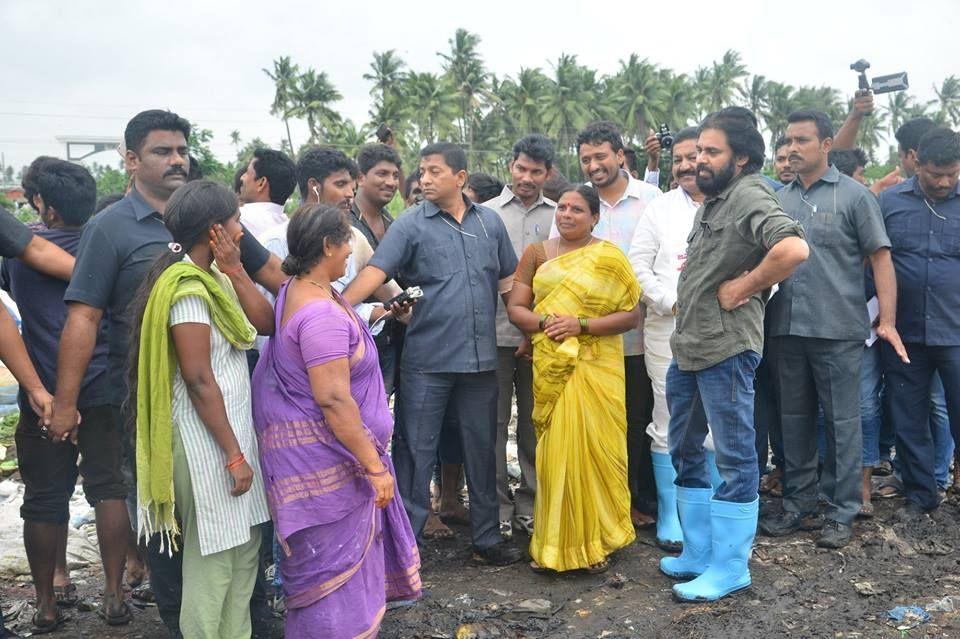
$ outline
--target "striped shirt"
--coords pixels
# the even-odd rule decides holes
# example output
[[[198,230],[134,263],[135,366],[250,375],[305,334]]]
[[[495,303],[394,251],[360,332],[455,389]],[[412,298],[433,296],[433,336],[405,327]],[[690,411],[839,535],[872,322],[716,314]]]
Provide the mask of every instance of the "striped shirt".
[[[250,539],[250,527],[270,520],[260,468],[258,447],[251,413],[251,391],[245,352],[233,347],[211,320],[210,310],[202,298],[188,295],[176,302],[170,310],[170,326],[186,323],[210,324],[210,347],[212,370],[222,393],[228,419],[242,451],[255,474],[251,489],[239,497],[232,497],[233,479],[225,467],[228,460],[194,408],[178,365],[174,378],[172,419],[184,446],[190,471],[197,519],[201,554],[205,556],[247,543]],[[214,278],[235,298],[232,286],[226,277],[214,271]]]

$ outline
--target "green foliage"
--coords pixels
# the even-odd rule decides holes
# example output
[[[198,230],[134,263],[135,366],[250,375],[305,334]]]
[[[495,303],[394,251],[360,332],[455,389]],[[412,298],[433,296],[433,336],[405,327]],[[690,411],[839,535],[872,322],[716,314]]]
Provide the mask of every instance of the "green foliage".
[[[128,177],[125,171],[106,165],[94,164],[90,169],[91,173],[95,179],[97,186],[97,194],[98,198],[109,194],[126,192],[128,182]]]
[[[359,125],[343,118],[334,106],[342,96],[324,72],[308,68],[304,71],[286,55],[274,60],[272,70],[263,69],[277,87],[270,112],[288,123],[290,118],[304,119],[310,132],[309,144],[324,143],[335,145],[349,153],[363,143],[373,141],[372,133],[383,122],[395,131],[397,147],[407,167],[416,161],[416,150],[441,138],[462,144],[470,157],[472,169],[504,174],[513,142],[526,133],[541,132],[554,139],[558,149],[558,168],[571,179],[578,173],[574,143],[576,132],[592,121],[604,119],[618,123],[628,144],[639,149],[648,132],[666,121],[674,130],[695,123],[711,111],[733,104],[745,106],[757,114],[772,157],[775,141],[785,132],[788,113],[801,108],[823,109],[839,127],[848,110],[845,92],[826,86],[794,86],[750,73],[737,51],[729,50],[720,58],[687,75],[654,64],[632,53],[612,75],[603,75],[579,63],[576,55],[563,53],[546,69],[521,67],[516,74],[499,78],[488,71],[480,51],[481,38],[465,29],[458,29],[439,56],[443,73],[438,74],[411,69],[395,50],[375,52],[364,79],[371,81],[369,121]],[[876,113],[863,121],[857,143],[874,159],[893,138],[892,133],[904,120],[927,114],[948,125],[960,126],[960,76],[949,76],[935,90],[938,99],[923,105],[905,93],[892,94],[886,107],[879,104]],[[288,128],[288,148],[295,148]]]

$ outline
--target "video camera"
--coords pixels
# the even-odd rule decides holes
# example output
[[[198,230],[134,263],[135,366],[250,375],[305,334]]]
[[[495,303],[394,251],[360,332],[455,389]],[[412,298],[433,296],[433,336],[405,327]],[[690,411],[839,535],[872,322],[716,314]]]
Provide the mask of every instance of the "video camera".
[[[870,63],[864,59],[860,59],[850,65],[850,69],[859,73],[859,91],[870,91],[875,94],[879,94],[904,90],[909,88],[907,72],[902,72],[873,78],[872,82],[867,79],[866,70],[870,68]]]

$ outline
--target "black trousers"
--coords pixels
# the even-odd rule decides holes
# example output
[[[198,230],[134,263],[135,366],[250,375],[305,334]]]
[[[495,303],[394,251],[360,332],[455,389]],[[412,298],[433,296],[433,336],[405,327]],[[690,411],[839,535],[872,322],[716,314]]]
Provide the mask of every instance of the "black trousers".
[[[653,393],[651,383],[647,373],[643,355],[624,356],[626,400],[628,479],[633,507],[647,514],[652,514],[656,512],[657,497],[650,452],[651,439],[646,430],[652,419],[653,401]]]

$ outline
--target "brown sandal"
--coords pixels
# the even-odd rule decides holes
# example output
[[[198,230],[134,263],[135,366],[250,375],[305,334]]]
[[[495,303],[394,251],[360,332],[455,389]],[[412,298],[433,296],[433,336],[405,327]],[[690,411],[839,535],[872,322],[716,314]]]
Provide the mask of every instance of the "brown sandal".
[[[601,574],[606,572],[609,568],[609,562],[606,558],[600,562],[593,564],[589,566],[585,569],[589,574]]]

